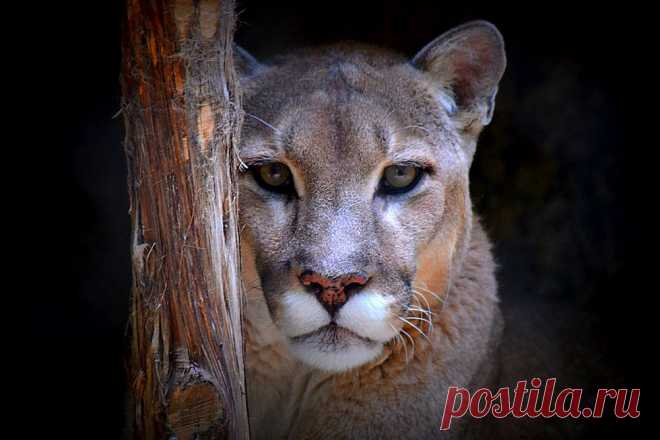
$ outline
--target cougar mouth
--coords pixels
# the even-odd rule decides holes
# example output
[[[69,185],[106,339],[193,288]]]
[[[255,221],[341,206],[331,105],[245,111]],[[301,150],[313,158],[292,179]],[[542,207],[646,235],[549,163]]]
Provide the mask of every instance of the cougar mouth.
[[[316,368],[330,372],[342,372],[363,364],[377,357],[383,351],[383,344],[361,336],[350,330],[335,323],[331,323],[306,334],[290,338],[288,344],[292,354],[303,362]]]
[[[292,342],[306,342],[309,340],[314,340],[318,345],[333,346],[339,346],[358,341],[369,344],[373,344],[377,342],[368,338],[361,336],[347,328],[337,325],[334,321],[328,324],[306,334],[291,338]]]

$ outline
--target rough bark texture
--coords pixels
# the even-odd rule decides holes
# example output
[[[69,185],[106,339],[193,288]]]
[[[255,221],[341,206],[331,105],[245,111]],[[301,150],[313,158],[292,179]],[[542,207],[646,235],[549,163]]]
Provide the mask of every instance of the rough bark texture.
[[[237,157],[235,147],[241,122],[240,99],[234,73],[231,49],[235,18],[233,1],[128,0],[123,40],[123,113],[126,133],[125,146],[128,163],[133,235],[133,295],[131,319],[129,436],[142,439],[192,439],[249,438],[245,395],[242,340],[242,297],[240,293],[236,193]]]

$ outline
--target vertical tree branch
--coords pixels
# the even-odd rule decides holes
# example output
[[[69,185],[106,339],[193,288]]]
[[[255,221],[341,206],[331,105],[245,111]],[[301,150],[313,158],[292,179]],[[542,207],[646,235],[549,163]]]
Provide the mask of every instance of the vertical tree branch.
[[[154,439],[175,438],[179,440],[231,438],[244,439],[249,437],[244,382],[242,335],[242,297],[240,292],[236,186],[237,155],[235,147],[241,123],[240,96],[236,82],[231,50],[235,19],[233,1],[153,0],[127,0],[127,14],[124,26],[122,79],[125,144],[129,173],[130,209],[133,225],[133,296],[130,323],[131,339],[130,372],[132,404],[130,418],[134,438]]]

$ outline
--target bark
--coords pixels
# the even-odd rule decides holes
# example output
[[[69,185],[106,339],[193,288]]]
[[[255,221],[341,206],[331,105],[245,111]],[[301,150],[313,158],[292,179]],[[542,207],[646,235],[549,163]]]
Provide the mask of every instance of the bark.
[[[129,418],[129,436],[142,439],[182,439],[249,438],[245,393],[242,338],[242,298],[240,286],[236,196],[237,140],[241,122],[240,101],[231,50],[235,19],[233,1],[128,0],[123,35],[122,91],[133,235],[133,284],[130,323],[131,350],[129,364],[130,393]]]

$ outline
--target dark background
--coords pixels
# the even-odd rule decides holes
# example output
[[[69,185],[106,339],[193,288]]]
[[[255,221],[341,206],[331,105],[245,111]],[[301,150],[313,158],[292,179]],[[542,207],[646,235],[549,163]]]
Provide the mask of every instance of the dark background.
[[[497,25],[506,39],[509,64],[498,97],[494,120],[483,134],[472,170],[472,200],[495,244],[502,305],[507,321],[504,346],[505,381],[536,377],[557,377],[560,387],[583,387],[588,396],[597,387],[641,387],[646,341],[639,297],[646,296],[645,278],[639,275],[645,260],[634,250],[645,229],[630,215],[639,215],[633,174],[639,179],[639,154],[630,157],[632,128],[628,114],[641,112],[623,101],[640,88],[626,79],[630,49],[625,37],[634,26],[625,12],[554,3],[508,7],[498,3],[412,1],[340,2],[241,1],[237,42],[260,59],[293,47],[350,39],[380,44],[413,56],[418,49],[449,28],[471,19],[487,19]],[[46,36],[37,48],[28,44],[28,57],[37,57],[34,89],[46,96],[27,135],[36,137],[47,134],[47,145],[27,152],[47,177],[39,198],[37,241],[44,241],[38,253],[43,270],[32,277],[38,293],[28,326],[39,342],[37,358],[53,360],[47,368],[38,363],[31,384],[42,392],[40,424],[62,438],[93,432],[93,438],[119,439],[123,421],[125,331],[129,304],[130,269],[128,203],[120,117],[114,118],[119,109],[120,32],[122,1],[51,4],[36,20]],[[640,421],[607,419],[598,421],[526,420],[521,425],[543,426],[543,434],[575,437],[605,433],[630,433],[640,427]]]

